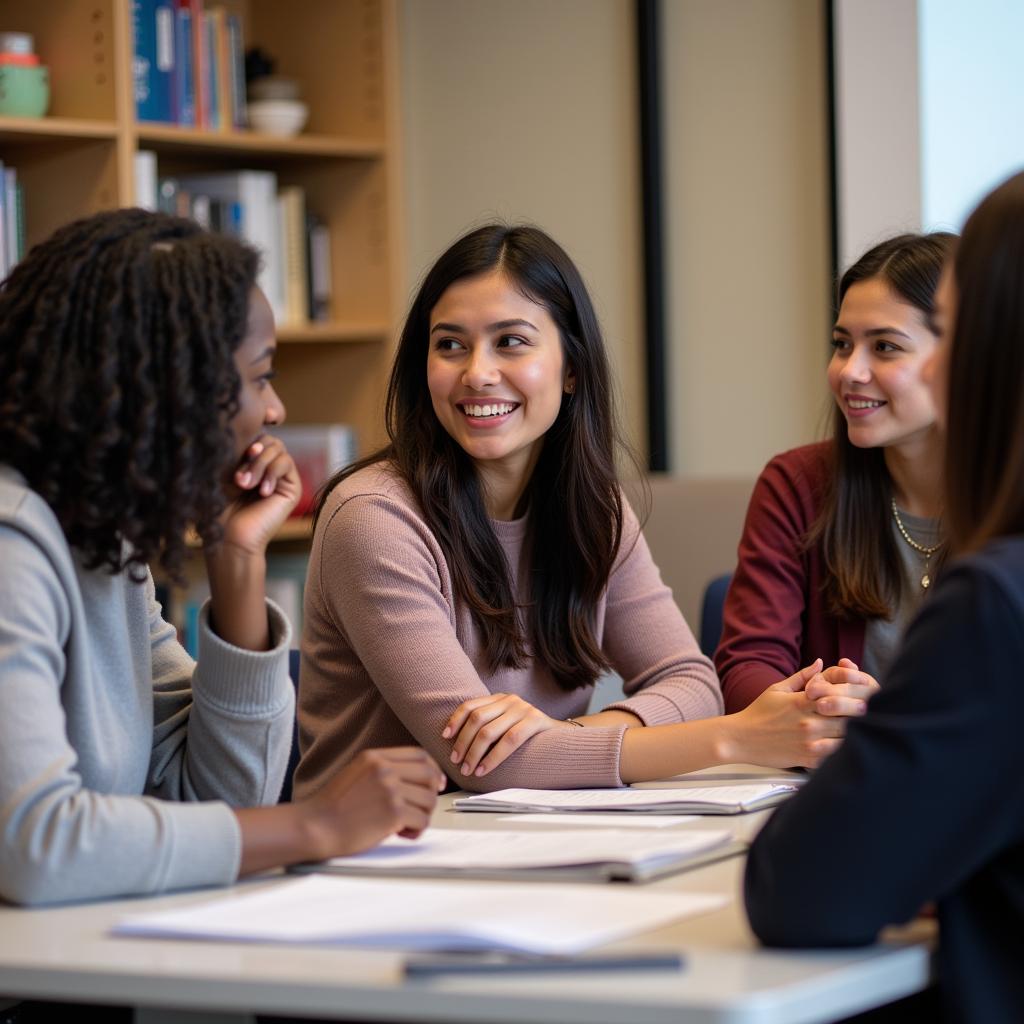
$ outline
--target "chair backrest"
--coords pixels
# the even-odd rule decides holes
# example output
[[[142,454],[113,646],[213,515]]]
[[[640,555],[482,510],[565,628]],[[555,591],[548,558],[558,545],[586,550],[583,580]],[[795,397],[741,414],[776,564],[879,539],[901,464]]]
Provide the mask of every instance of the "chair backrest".
[[[703,597],[700,624],[699,641],[702,653],[711,659],[720,641],[723,627],[723,607],[732,574],[726,573],[712,579],[706,586]]]
[[[663,580],[672,589],[675,600],[691,628],[697,633],[704,592],[708,581],[733,568],[754,478],[686,478],[656,474],[649,477],[651,509],[644,533]],[[627,494],[636,489],[627,482]]]
[[[293,776],[299,760],[298,727],[296,718],[293,722],[292,743],[287,770],[278,803],[291,802]],[[296,700],[298,696],[298,688],[300,657],[300,651],[292,648],[289,652],[289,673],[292,683],[296,690]]]

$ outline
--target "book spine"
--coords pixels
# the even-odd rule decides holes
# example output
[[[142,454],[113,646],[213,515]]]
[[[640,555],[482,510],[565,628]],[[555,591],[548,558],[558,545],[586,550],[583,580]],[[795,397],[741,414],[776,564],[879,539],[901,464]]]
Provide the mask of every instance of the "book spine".
[[[0,186],[0,279],[4,279],[13,265],[13,257],[8,256],[6,241],[7,236],[6,223],[8,215],[5,190]],[[0,184],[4,180],[5,170],[4,164],[0,160]]]
[[[221,5],[211,9],[217,70],[217,98],[218,126],[223,132],[234,129],[232,96],[233,88],[233,73],[226,11]]]
[[[187,127],[196,127],[194,49],[194,33],[192,27],[192,13],[188,5],[189,0],[179,0],[175,22],[176,51],[174,92],[175,100],[174,120],[180,125]]]
[[[231,74],[231,93],[232,123],[235,128],[245,128],[247,124],[247,109],[245,73],[244,43],[240,19],[235,14],[229,14],[227,18],[228,43]]]
[[[158,209],[157,166],[157,160],[156,153],[148,150],[138,150],[134,155],[134,190],[135,205],[143,209],[154,211]]]
[[[23,184],[19,181],[16,185],[16,207],[15,211],[17,244],[16,261],[19,262],[24,258],[26,250],[26,238],[24,196]]]
[[[15,168],[5,168],[4,173],[5,231],[6,236],[5,240],[8,262],[7,269],[9,273],[17,263],[18,243],[17,218],[17,181]]]
[[[174,121],[174,85],[176,60],[175,39],[175,12],[173,0],[158,0],[155,12],[155,70],[153,74],[152,83],[156,96],[155,104],[156,120],[168,123]]]
[[[212,130],[218,130],[220,126],[219,92],[220,88],[219,56],[216,41],[215,19],[211,10],[204,13],[203,18],[203,30],[205,49],[206,73],[205,99],[207,114],[207,125]]]
[[[209,127],[208,75],[207,66],[208,57],[206,50],[203,0],[188,0],[191,17],[193,40],[193,77],[195,97],[196,127],[204,129]]]
[[[331,316],[332,286],[330,235],[327,225],[315,218],[309,230],[309,241],[310,319],[314,321],[327,321]]]
[[[283,211],[283,238],[286,322],[297,324],[305,322],[307,309],[305,223],[305,196],[303,190],[295,185],[281,189],[280,197]]]
[[[178,212],[178,197],[179,187],[177,179],[171,178],[165,178],[160,180],[158,188],[157,208],[161,212],[176,216]]]
[[[155,85],[157,57],[156,26],[157,0],[132,0],[131,18],[133,52],[132,75],[136,117],[138,121],[159,121],[158,94]]]

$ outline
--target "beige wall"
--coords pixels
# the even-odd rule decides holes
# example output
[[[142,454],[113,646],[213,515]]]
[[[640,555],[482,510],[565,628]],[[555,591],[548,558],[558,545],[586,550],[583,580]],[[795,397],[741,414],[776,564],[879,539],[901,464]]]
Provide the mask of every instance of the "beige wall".
[[[812,438],[821,413],[828,326],[828,271],[825,110],[821,6],[818,0],[663,0],[668,193],[670,381],[672,469],[684,475],[734,476],[754,473],[773,452]],[[629,431],[642,443],[644,422],[641,276],[633,0],[401,0],[401,18],[408,286],[412,287],[434,256],[461,232],[494,216],[537,222],[566,246],[588,280],[608,336]]]
[[[406,201],[407,285],[412,289],[432,260],[462,232],[494,218],[537,223],[563,245],[580,267],[592,294],[609,343],[626,426],[635,441],[643,441],[642,322],[632,0],[403,0],[400,8]]]
[[[674,471],[687,475],[726,476],[755,472],[774,453],[813,438],[822,413],[829,318],[829,269],[826,142],[822,5],[814,0],[665,0],[663,29],[666,97],[670,324],[672,341],[670,436]]]

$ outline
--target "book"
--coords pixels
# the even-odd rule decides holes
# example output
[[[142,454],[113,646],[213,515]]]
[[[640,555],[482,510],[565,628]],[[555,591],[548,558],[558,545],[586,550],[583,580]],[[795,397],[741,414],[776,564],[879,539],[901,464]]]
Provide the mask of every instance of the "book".
[[[4,212],[5,248],[7,259],[7,272],[9,273],[19,261],[23,254],[19,252],[18,219],[17,211],[18,205],[18,195],[17,172],[13,167],[5,167],[3,174],[4,196],[3,194]]]
[[[137,150],[134,155],[134,187],[135,205],[145,210],[156,211],[159,205],[157,179],[157,157],[155,152],[147,150]]]
[[[571,954],[665,926],[679,919],[716,910],[728,904],[729,897],[719,894],[675,892],[646,892],[614,887],[533,885],[352,878],[319,875],[282,881],[254,892],[243,890],[181,908],[130,915],[113,925],[113,934],[157,938],[185,938],[243,942],[312,943],[372,949],[461,950],[500,950],[523,953]]]
[[[307,321],[309,301],[307,289],[307,257],[305,227],[305,191],[297,186],[286,186],[281,189],[278,196],[281,209],[282,255],[285,301],[285,323],[301,324]]]
[[[306,221],[306,237],[307,293],[308,297],[307,316],[311,322],[330,320],[332,291],[331,272],[330,233],[326,223],[314,214],[307,212]]]
[[[169,122],[173,120],[173,85],[175,70],[175,12],[172,0],[132,0],[133,88],[137,120],[151,122]]]
[[[769,782],[722,785],[672,789],[607,789],[551,790],[509,789],[457,798],[452,805],[458,810],[519,813],[570,812],[581,813],[596,812],[677,814],[738,814],[777,805],[797,791],[797,784]]]
[[[303,494],[292,514],[293,518],[311,514],[316,493],[331,475],[353,462],[357,457],[357,446],[355,433],[352,428],[343,424],[310,425],[273,427],[270,432],[282,440],[295,461],[303,486]]]
[[[697,830],[641,835],[608,829],[584,832],[557,830],[492,831],[433,828],[414,841],[392,836],[373,849],[357,855],[332,859],[324,862],[294,866],[293,871],[407,877],[445,876],[500,880],[625,882],[645,882],[744,852],[747,845],[735,840],[728,830]]]
[[[230,92],[231,102],[231,122],[234,128],[245,129],[248,123],[245,73],[245,52],[241,21],[237,15],[229,13],[227,17],[227,27],[230,67],[229,71],[231,88]]]
[[[195,66],[194,59],[195,40],[192,25],[192,12],[189,6],[189,0],[178,0],[175,12],[175,56],[174,95],[174,119],[177,124],[186,127],[196,127]]]
[[[226,9],[219,5],[210,8],[209,17],[211,22],[213,63],[215,67],[213,104],[217,115],[216,127],[222,131],[233,130],[233,114],[232,93],[234,73],[229,42],[229,35]]]
[[[203,13],[202,21],[203,27],[205,80],[203,85],[207,119],[206,127],[212,130],[219,130],[220,124],[219,90],[220,86],[219,78],[220,72],[219,54],[216,38],[216,19],[212,8]]]
[[[209,84],[208,76],[204,8],[203,0],[187,0],[193,41],[192,52],[192,60],[195,106],[195,127],[204,129],[209,128],[208,90]]]

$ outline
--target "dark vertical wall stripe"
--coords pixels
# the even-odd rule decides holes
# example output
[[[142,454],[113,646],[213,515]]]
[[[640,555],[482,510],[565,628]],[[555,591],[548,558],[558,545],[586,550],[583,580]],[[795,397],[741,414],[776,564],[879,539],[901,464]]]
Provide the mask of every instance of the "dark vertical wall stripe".
[[[661,101],[659,46],[659,0],[636,0],[639,80],[644,299],[646,339],[646,384],[649,470],[666,471],[669,467],[665,327],[665,297]]]
[[[835,302],[835,286],[840,272],[839,263],[838,189],[837,172],[838,165],[837,142],[837,108],[835,52],[835,0],[822,0],[824,6],[826,87],[827,91],[827,127],[829,199],[830,207],[829,213],[831,266],[829,307],[831,311]]]

